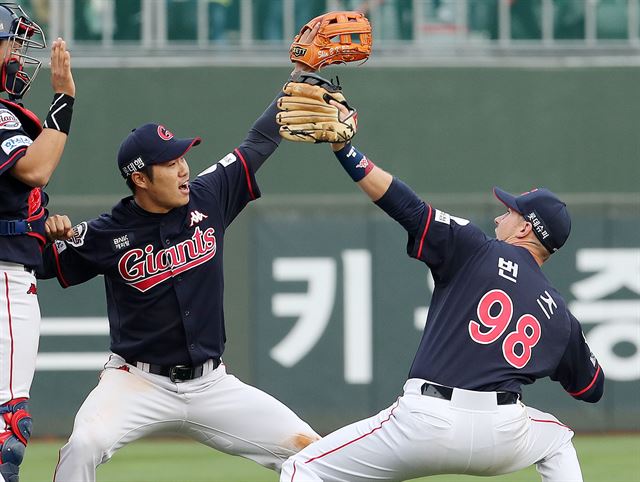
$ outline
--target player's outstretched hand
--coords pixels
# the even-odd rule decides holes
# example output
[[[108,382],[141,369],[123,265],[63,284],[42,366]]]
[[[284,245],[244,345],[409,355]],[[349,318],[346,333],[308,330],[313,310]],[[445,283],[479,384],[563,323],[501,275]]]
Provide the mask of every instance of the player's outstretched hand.
[[[66,42],[59,37],[52,43],[50,67],[51,65],[51,84],[55,93],[63,93],[75,98],[75,85],[71,70],[71,60],[70,53],[66,47]]]
[[[302,33],[298,43],[307,44],[311,44],[316,36],[319,30],[321,23],[318,21],[311,30],[308,30]],[[294,62],[295,66],[292,75],[293,75],[299,72],[313,72],[316,70],[301,62]]]
[[[52,241],[69,239],[74,236],[74,232],[69,217],[65,215],[52,215],[47,220],[45,224],[45,229],[47,237]]]

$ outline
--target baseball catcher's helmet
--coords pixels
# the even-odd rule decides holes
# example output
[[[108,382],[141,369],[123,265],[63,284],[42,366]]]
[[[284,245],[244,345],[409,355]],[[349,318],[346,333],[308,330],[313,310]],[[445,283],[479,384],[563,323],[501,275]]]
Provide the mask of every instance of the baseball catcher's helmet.
[[[45,49],[46,41],[42,29],[34,22],[28,16],[18,4],[11,2],[0,2],[0,41],[8,41],[9,43],[2,60],[0,80],[0,90],[8,93],[11,100],[21,99],[30,87],[41,66],[41,61],[27,54],[29,49]]]

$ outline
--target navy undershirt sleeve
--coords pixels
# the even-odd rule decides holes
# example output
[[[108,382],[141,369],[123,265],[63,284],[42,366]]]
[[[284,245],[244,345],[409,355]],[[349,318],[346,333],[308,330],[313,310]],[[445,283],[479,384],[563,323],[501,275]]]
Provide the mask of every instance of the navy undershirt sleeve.
[[[276,149],[282,139],[279,133],[279,126],[276,121],[276,115],[278,111],[277,104],[277,100],[284,95],[281,91],[260,117],[256,121],[253,125],[244,141],[240,144],[239,148],[244,155],[250,169],[255,173]]]
[[[570,339],[565,352],[556,370],[550,377],[553,381],[559,381],[567,391],[575,398],[591,403],[599,401],[603,394],[605,377],[603,371],[586,342],[579,322],[570,313],[571,325]]]
[[[403,226],[410,234],[414,235],[422,228],[421,224],[422,216],[426,208],[425,204],[410,187],[400,180],[394,177],[391,184],[386,192],[375,204],[387,213],[391,217]]]

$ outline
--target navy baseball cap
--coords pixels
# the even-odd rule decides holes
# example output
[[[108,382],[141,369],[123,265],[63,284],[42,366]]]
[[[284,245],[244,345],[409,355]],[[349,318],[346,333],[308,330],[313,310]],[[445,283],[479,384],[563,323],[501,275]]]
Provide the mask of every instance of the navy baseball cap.
[[[532,224],[534,234],[550,253],[555,252],[565,244],[571,229],[571,219],[565,203],[560,200],[555,194],[545,188],[537,188],[516,196],[494,187],[494,194],[504,205],[521,214],[526,220]]]
[[[129,177],[133,172],[138,171],[146,166],[165,162],[180,158],[193,147],[201,143],[201,137],[179,139],[163,125],[152,123],[148,123],[133,130],[121,144],[119,150],[117,160],[121,175],[125,178]]]

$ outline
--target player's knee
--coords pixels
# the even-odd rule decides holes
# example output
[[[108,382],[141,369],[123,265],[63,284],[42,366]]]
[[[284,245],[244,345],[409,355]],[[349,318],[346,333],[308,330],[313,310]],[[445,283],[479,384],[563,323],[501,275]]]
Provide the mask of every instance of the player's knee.
[[[0,411],[5,423],[5,431],[0,434],[0,473],[6,482],[18,482],[18,477],[19,467],[23,460],[26,448],[32,432],[32,420],[29,412],[26,398],[12,400],[1,406]]]
[[[306,447],[312,443],[322,438],[314,432],[311,432],[306,434],[298,434],[293,438],[292,443],[292,447],[296,453],[298,452]]]
[[[76,421],[72,433],[67,443],[63,448],[67,452],[71,453],[74,460],[81,461],[85,463],[93,463],[102,459],[103,456],[114,442],[108,437],[108,433],[104,430],[98,430],[94,424]]]

